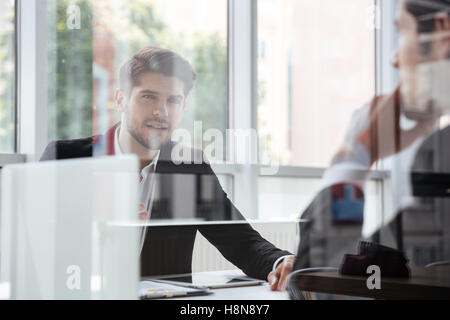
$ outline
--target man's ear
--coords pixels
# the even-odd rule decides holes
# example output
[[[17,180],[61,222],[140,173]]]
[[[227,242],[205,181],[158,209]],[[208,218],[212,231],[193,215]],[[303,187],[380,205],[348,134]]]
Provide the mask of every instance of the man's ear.
[[[120,112],[124,112],[126,109],[126,97],[124,94],[122,90],[118,89],[115,90],[114,98],[116,107]]]
[[[446,59],[450,58],[450,15],[446,12],[442,12],[444,13],[439,13],[436,17],[435,28],[436,26],[436,31],[438,35],[438,39],[436,41],[436,53],[438,59]]]

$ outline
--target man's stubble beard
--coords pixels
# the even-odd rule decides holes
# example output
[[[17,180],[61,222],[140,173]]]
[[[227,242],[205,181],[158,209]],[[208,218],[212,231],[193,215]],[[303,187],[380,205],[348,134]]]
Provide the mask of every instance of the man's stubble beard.
[[[126,128],[128,132],[140,145],[149,150],[159,150],[163,144],[164,144],[168,141],[163,141],[163,139],[162,135],[157,134],[153,135],[151,135],[149,139],[143,136],[143,135],[139,133],[139,124],[137,124],[136,128],[133,124],[129,111],[127,109],[126,114]]]

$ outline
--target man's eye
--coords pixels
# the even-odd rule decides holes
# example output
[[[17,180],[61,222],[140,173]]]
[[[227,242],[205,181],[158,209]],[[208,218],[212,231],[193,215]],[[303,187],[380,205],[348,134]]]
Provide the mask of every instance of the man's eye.
[[[146,99],[155,100],[156,98],[156,96],[150,95],[144,95],[143,98]]]

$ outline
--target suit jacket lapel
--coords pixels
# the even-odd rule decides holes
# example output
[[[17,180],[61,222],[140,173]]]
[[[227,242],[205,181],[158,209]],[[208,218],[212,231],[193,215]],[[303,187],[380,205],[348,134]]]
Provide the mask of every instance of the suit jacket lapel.
[[[120,122],[119,122],[107,131],[104,135],[94,136],[93,139],[93,155],[94,157],[110,155],[109,156],[115,155],[114,141],[115,133],[115,132],[117,128],[120,124]]]

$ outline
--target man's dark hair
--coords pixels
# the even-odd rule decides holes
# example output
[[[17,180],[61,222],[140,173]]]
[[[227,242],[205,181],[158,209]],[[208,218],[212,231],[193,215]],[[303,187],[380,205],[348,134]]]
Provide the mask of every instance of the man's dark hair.
[[[405,2],[406,10],[413,15],[416,20],[418,24],[418,34],[427,33],[431,33],[435,31],[436,25],[436,15],[441,12],[446,12],[450,15],[450,0],[406,0]],[[431,42],[426,42],[421,44],[421,51],[423,55],[427,55],[431,49]]]
[[[450,0],[406,0],[405,2],[406,8],[415,18],[418,24],[418,33],[430,33],[435,31],[435,19],[436,15],[440,12],[446,12],[450,15]]]
[[[197,76],[191,64],[185,59],[176,53],[167,49],[152,46],[148,46],[135,53],[132,58],[123,64],[119,72],[119,86],[121,90],[127,94],[129,94],[134,86],[139,85],[139,78],[143,73],[154,72],[160,73],[167,77],[175,77],[184,83],[184,93],[186,97],[194,85]]]

